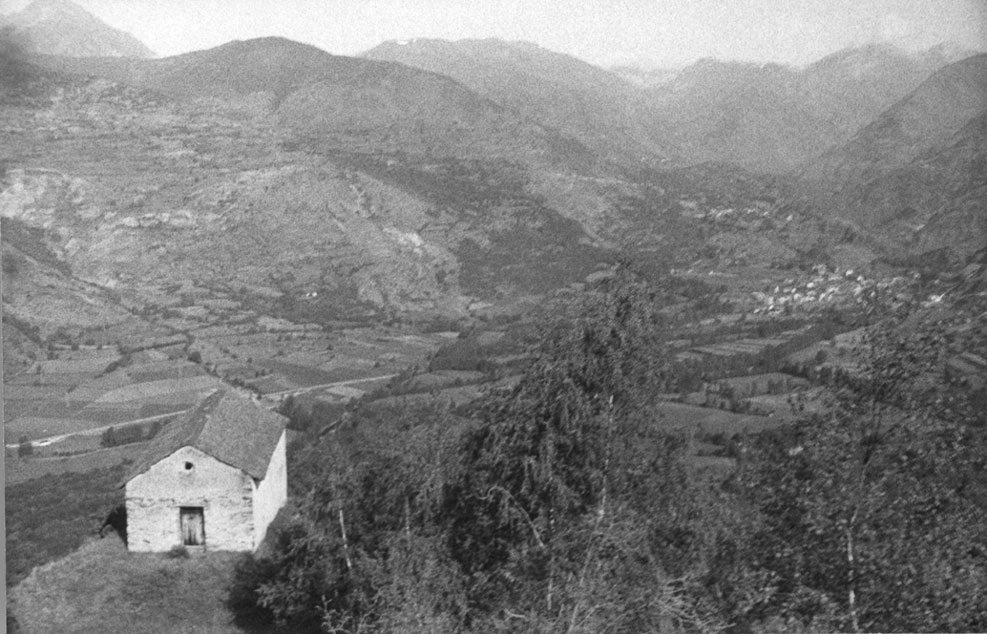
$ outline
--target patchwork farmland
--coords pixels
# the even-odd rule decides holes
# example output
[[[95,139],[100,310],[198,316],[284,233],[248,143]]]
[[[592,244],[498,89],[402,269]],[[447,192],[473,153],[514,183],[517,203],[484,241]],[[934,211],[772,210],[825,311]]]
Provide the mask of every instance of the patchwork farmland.
[[[223,290],[188,284],[178,287],[148,287],[149,298],[120,297],[121,305],[134,316],[116,327],[64,329],[49,336],[47,345],[32,363],[4,381],[4,417],[8,479],[16,480],[84,468],[89,463],[84,454],[99,455],[99,464],[119,462],[140,448],[134,446],[106,455],[104,447],[146,441],[162,426],[213,390],[224,386],[253,393],[274,409],[288,396],[305,393],[335,403],[344,403],[385,386],[399,371],[426,363],[426,358],[454,333],[419,334],[410,328],[375,326],[366,328],[338,322],[328,327],[312,323],[299,323],[258,314],[242,296]],[[132,322],[141,322],[144,337]]]
[[[108,426],[139,421],[185,411],[203,395],[223,384],[219,379],[209,375],[198,365],[190,362],[156,358],[158,356],[141,353],[132,356],[127,365],[121,367],[121,356],[78,350],[70,358],[38,363],[33,371],[13,378],[4,384],[5,426],[9,447],[27,440],[34,442],[48,438],[73,434],[96,434]]]

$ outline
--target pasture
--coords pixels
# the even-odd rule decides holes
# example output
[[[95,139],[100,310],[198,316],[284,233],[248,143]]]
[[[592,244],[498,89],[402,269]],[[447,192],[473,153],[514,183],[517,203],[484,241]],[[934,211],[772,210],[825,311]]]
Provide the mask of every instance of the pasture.
[[[148,634],[179,632],[198,632],[202,634],[236,634],[246,631],[233,623],[234,616],[224,605],[238,555],[233,553],[207,553],[202,556],[177,558],[148,554],[135,555],[127,552],[121,540],[112,533],[104,539],[92,538],[76,551],[61,559],[38,567],[9,593],[9,610],[24,632],[57,632],[80,634],[111,632],[144,632]],[[270,628],[250,631],[275,631]]]
[[[658,419],[656,423],[666,429],[696,434],[720,434],[755,433],[776,427],[784,422],[780,417],[773,417],[739,414],[719,409],[695,406],[672,402],[661,402],[658,408]]]

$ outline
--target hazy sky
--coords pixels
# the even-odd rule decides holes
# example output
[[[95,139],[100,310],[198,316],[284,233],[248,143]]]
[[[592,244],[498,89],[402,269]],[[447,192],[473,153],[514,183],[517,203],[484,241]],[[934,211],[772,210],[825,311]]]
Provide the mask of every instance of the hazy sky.
[[[451,39],[492,37],[527,40],[602,66],[633,61],[679,66],[703,57],[805,64],[846,46],[885,41],[917,50],[949,40],[966,47],[987,51],[987,1],[981,0],[75,0],[79,4],[113,26],[130,32],[162,56],[215,46],[233,40],[277,34],[311,44],[336,54],[356,54],[388,39],[424,37]],[[29,0],[0,0],[0,11],[8,12],[26,5]]]

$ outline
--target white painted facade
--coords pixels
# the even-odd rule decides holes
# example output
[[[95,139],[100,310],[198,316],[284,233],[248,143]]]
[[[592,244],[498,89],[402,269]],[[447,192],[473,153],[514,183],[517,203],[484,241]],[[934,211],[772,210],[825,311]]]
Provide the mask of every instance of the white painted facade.
[[[253,502],[254,550],[258,547],[263,539],[270,524],[287,499],[286,438],[286,432],[283,431],[274,450],[264,479],[254,485]]]
[[[257,481],[241,469],[225,464],[195,447],[185,446],[159,461],[126,483],[126,497],[128,549],[137,552],[164,552],[184,543],[180,516],[182,507],[201,508],[204,525],[204,546],[191,546],[208,550],[241,551],[254,551],[263,538],[270,523],[287,498],[285,435],[283,430],[263,480]]]

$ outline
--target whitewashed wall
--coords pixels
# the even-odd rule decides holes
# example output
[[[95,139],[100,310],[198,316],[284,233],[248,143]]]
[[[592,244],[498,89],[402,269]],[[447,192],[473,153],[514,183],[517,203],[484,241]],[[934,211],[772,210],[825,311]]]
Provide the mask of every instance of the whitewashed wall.
[[[154,465],[147,471],[133,478],[126,486],[128,550],[140,552],[162,552],[181,544],[179,509],[183,506],[202,506],[204,511],[205,548],[209,550],[251,551],[255,546],[253,505],[254,485],[252,478],[238,469],[225,464],[192,447],[184,447]],[[185,462],[192,463],[193,469],[185,470]]]
[[[272,455],[265,477],[257,486],[254,496],[253,512],[255,532],[254,548],[256,548],[264,538],[267,528],[287,499],[286,441],[286,432],[282,432],[280,439]]]

